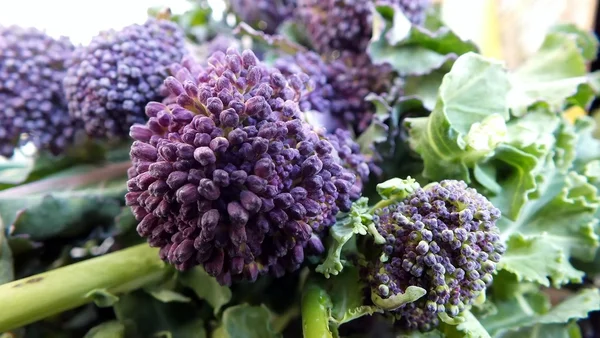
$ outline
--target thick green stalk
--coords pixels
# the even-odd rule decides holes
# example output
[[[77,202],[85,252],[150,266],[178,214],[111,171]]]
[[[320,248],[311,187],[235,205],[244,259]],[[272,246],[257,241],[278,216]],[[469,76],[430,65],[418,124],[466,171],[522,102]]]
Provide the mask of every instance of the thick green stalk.
[[[160,281],[169,274],[172,269],[159,258],[158,249],[149,247],[146,243],[109,254],[8,283],[0,285],[0,333],[17,328],[93,301],[93,290],[103,290],[114,294],[125,293],[151,283]]]
[[[329,327],[329,322],[328,307],[330,307],[331,301],[325,291],[316,284],[309,282],[304,291],[302,298],[301,307],[303,334],[305,338],[332,338],[332,334]]]

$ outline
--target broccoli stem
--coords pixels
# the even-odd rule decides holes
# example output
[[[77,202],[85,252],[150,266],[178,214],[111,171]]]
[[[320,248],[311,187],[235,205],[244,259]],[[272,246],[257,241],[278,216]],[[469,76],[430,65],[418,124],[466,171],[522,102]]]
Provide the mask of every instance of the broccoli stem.
[[[114,294],[126,293],[151,283],[160,281],[169,275],[172,269],[159,258],[158,249],[150,247],[146,244],[141,244],[136,246],[43,273],[0,285],[0,333],[20,327],[59,313],[72,309],[93,301],[94,291],[104,291]]]
[[[321,288],[313,282],[309,282],[305,288],[302,298],[301,307],[303,334],[305,338],[332,338],[332,334],[329,327],[329,321],[328,308],[331,302],[325,290]]]

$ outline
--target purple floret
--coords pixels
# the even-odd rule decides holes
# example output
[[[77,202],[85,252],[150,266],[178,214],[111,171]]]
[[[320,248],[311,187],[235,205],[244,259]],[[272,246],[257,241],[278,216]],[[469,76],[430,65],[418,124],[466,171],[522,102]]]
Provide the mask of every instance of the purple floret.
[[[306,28],[307,34],[315,49],[322,54],[326,54],[336,51],[348,51],[358,53],[364,53],[372,36],[373,17],[372,13],[374,4],[386,4],[399,6],[410,21],[416,25],[421,25],[425,18],[425,12],[429,5],[429,0],[384,0],[380,1],[362,0],[298,0],[297,18]]]
[[[374,112],[374,106],[364,98],[370,93],[381,94],[387,93],[391,86],[393,77],[393,69],[389,64],[373,65],[367,54],[342,53],[339,58],[330,62],[326,62],[317,54],[313,52],[306,52],[283,58],[276,61],[276,67],[284,74],[306,73],[310,78],[310,84],[309,93],[303,97],[300,104],[303,111],[313,110],[321,114],[315,117],[321,125],[331,131],[337,128],[343,128],[349,125],[359,133],[365,130],[371,122]]]
[[[232,11],[243,21],[255,28],[263,31],[268,34],[274,34],[282,22],[291,17],[296,6],[296,0],[229,0]]]
[[[94,37],[89,45],[77,50],[73,61],[69,66],[64,85],[71,115],[85,124],[85,129],[90,136],[105,138],[125,138],[132,124],[145,122],[144,107],[147,102],[154,100],[161,100],[161,85],[166,73],[166,67],[175,62],[179,62],[186,53],[184,42],[184,33],[177,25],[169,21],[152,18],[142,25],[135,24],[118,31],[111,30],[105,31]]]
[[[374,293],[383,299],[404,292],[408,286],[419,286],[427,291],[426,295],[415,302],[406,304],[391,312],[398,318],[397,325],[407,329],[430,330],[439,324],[438,314],[444,312],[451,317],[456,317],[478,297],[492,281],[492,275],[506,247],[500,241],[499,230],[495,224],[500,217],[500,211],[491,204],[486,198],[467,186],[463,181],[445,180],[418,190],[399,203],[377,210],[374,216],[375,227],[387,242],[383,244],[383,251],[388,257],[386,262],[377,261],[370,264],[365,271],[365,277]]]
[[[285,76],[259,62],[251,51],[238,52],[231,48],[227,53],[217,52],[207,59],[207,67],[201,67],[189,60],[170,68],[175,75],[167,78],[164,84],[171,94],[168,103],[151,102],[145,107],[149,121],[144,125],[133,125],[130,134],[136,140],[131,149],[132,167],[129,171],[127,201],[139,223],[137,230],[153,246],[160,247],[161,258],[183,270],[200,264],[224,286],[239,280],[255,281],[259,275],[269,273],[277,277],[300,268],[306,254],[319,254],[324,250],[321,238],[333,223],[338,212],[349,210],[354,196],[351,191],[357,177],[348,170],[327,138],[304,121],[298,106],[304,83],[299,75]]]
[[[54,154],[59,154],[71,143],[77,128],[77,123],[71,120],[68,113],[66,101],[63,94],[62,81],[65,75],[65,64],[72,54],[74,47],[67,38],[55,39],[34,28],[24,28],[16,26],[0,27],[0,156],[10,157],[21,140],[22,133],[39,148],[48,150]]]

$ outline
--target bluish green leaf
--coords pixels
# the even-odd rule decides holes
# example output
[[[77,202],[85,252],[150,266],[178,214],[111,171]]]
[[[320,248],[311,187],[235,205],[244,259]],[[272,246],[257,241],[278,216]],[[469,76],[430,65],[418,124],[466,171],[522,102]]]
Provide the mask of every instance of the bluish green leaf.
[[[519,234],[512,235],[507,243],[507,251],[498,264],[498,268],[508,271],[516,275],[519,280],[531,281],[549,287],[551,283],[558,286],[572,282],[580,282],[584,275],[583,272],[577,270],[572,267],[567,258],[567,253],[556,246],[548,245],[548,241],[552,241],[542,234],[532,238],[525,238]]]
[[[105,289],[95,289],[85,294],[85,298],[91,299],[98,307],[111,307],[119,301],[119,297],[110,292]]]
[[[469,169],[493,155],[498,144],[503,141],[506,133],[505,122],[508,118],[506,98],[509,88],[506,72],[501,64],[469,52],[458,59],[449,73],[445,75],[439,91],[438,99],[434,110],[429,117],[405,119],[405,126],[409,129],[411,147],[423,157],[424,167],[423,176],[434,181],[445,179],[460,179],[467,182],[471,181]]]
[[[584,166],[591,161],[600,160],[600,140],[593,136],[597,129],[597,125],[595,121],[592,117],[586,116],[578,118],[575,122],[575,131],[578,136],[578,140],[576,150],[575,168],[581,169]]]
[[[522,337],[523,328],[540,329],[546,324],[565,324],[572,320],[586,318],[589,312],[600,309],[600,292],[596,289],[583,289],[573,296],[552,307],[546,296],[540,293],[525,295],[521,295],[496,303],[498,310],[497,314],[481,319],[482,323],[491,334],[495,337]]]
[[[0,220],[0,284],[11,282],[14,278],[13,255],[6,236],[6,232],[1,219]]]
[[[598,39],[594,33],[586,30],[584,31],[574,24],[568,23],[570,24],[562,24],[556,25],[550,28],[549,33],[560,33],[568,35],[575,39],[575,41],[583,57],[588,61],[592,61],[596,59],[599,45]]]
[[[478,182],[491,191],[497,190],[497,186],[493,182],[500,186],[501,190],[490,196],[490,200],[495,206],[501,210],[504,216],[510,219],[516,219],[524,205],[528,199],[528,195],[537,188],[535,168],[538,166],[538,158],[524,151],[518,149],[512,146],[503,144],[498,147],[492,160],[480,164],[481,171],[484,172],[497,174],[497,170],[505,174],[500,178],[487,176]]]
[[[180,280],[183,285],[192,289],[200,299],[206,300],[211,306],[215,314],[218,314],[223,306],[227,304],[231,300],[232,296],[231,290],[228,287],[220,285],[215,278],[209,275],[200,267],[196,267],[180,273]]]
[[[125,326],[117,320],[113,321],[105,322],[90,329],[83,338],[125,338]]]
[[[390,141],[390,129],[385,122],[390,118],[392,108],[380,97],[374,94],[370,94],[365,99],[373,104],[375,108],[375,113],[370,124],[359,136],[356,141],[360,147],[362,153],[368,156],[373,157],[379,156],[376,148],[378,144]]]
[[[572,38],[572,35],[559,32],[555,32],[547,35],[545,40],[539,50],[517,70],[511,74],[512,89],[509,95],[509,104],[513,115],[518,116],[524,115],[528,108],[538,102],[543,102],[549,105],[550,109],[555,112],[560,112],[565,103],[566,99],[576,94],[580,85],[591,83],[587,74],[586,61],[577,44],[577,40]]]
[[[547,286],[548,282],[543,275],[553,278],[553,284],[558,285],[571,281],[581,280],[582,274],[571,266],[569,259],[573,257],[585,260],[592,260],[599,244],[594,229],[598,221],[595,217],[600,201],[596,188],[587,182],[586,177],[571,171],[568,175],[556,174],[548,178],[548,182],[539,191],[540,197],[527,202],[516,222],[503,217],[497,222],[503,239],[508,240],[509,246],[504,258],[499,265],[514,273],[524,280],[536,281]],[[524,264],[528,259],[539,263],[534,269],[530,269],[530,264]],[[539,261],[542,257],[546,257],[543,262]],[[510,236],[517,236],[514,240]]]
[[[220,327],[213,333],[213,337],[218,338],[236,338],[240,337],[249,338],[270,338],[281,337],[281,334],[275,332],[271,324],[271,312],[264,306],[253,306],[246,304],[231,306],[224,311]]]
[[[423,107],[430,111],[434,110],[438,97],[438,91],[444,77],[450,70],[454,60],[451,62],[447,62],[439,68],[434,70],[427,74],[419,76],[410,76],[406,77],[404,87],[403,85],[404,92],[404,96],[419,99],[422,103]]]
[[[499,338],[582,338],[580,329],[576,321],[573,321],[568,324],[537,324],[531,327],[524,328],[516,331],[510,331],[497,336]]]
[[[459,316],[462,318],[462,322],[456,325],[444,325],[443,328],[444,328],[443,332],[447,338],[459,337],[482,338],[490,338],[490,335],[486,329],[482,325],[474,315],[469,311],[465,311]]]
[[[13,185],[22,183],[26,181],[34,167],[35,162],[35,158],[32,156],[27,156],[17,151],[14,156],[10,159],[5,159],[0,156],[0,184],[4,184]]]
[[[205,338],[207,337],[200,311],[195,307],[190,304],[182,303],[164,303],[141,291],[137,291],[132,293],[121,296],[120,299],[114,306],[115,315],[120,322],[125,325],[126,331],[125,337],[154,337],[175,338],[179,337],[200,338]]]
[[[401,10],[396,6],[376,6],[373,18],[373,36],[367,51],[374,63],[390,63],[400,75],[422,75],[427,74],[459,56],[466,53],[476,51],[476,47],[473,43],[464,41],[446,27],[441,27],[433,33],[422,27],[412,26]]]
[[[72,173],[70,169],[64,170],[70,173],[54,173],[52,177],[18,186],[7,190],[0,191],[0,217],[12,235],[24,234],[33,240],[44,240],[56,237],[67,237],[77,235],[89,231],[92,227],[113,224],[115,216],[119,214],[126,190],[126,172],[130,165],[128,162],[109,165],[101,168]]]
[[[256,30],[249,25],[244,22],[240,22],[234,31],[234,35],[235,34],[243,36],[248,36],[258,41],[271,47],[276,48],[286,53],[290,54],[294,54],[306,51],[305,47],[290,40],[286,37],[281,35],[269,35],[259,30]]]
[[[148,293],[158,300],[165,303],[173,302],[186,303],[190,302],[191,300],[190,298],[183,295],[182,294],[172,290],[161,288],[157,288],[153,289],[147,290]]]

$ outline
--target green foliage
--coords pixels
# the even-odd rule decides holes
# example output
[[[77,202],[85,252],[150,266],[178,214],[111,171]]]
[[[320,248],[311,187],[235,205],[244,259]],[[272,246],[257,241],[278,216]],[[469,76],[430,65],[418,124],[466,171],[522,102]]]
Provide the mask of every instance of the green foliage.
[[[443,179],[458,179],[471,182],[469,169],[474,167],[476,163],[493,155],[498,144],[503,141],[506,133],[504,121],[508,119],[508,112],[506,104],[506,96],[510,86],[505,71],[499,63],[484,58],[476,54],[469,53],[460,57],[455,63],[450,73],[446,74],[439,90],[436,106],[428,117],[410,118],[405,120],[405,126],[409,129],[411,146],[423,159],[425,167],[423,173],[426,178],[435,181]],[[487,101],[480,97],[490,97]]]
[[[367,51],[374,63],[389,62],[400,75],[424,75],[443,66],[447,61],[469,52],[478,50],[473,43],[461,40],[456,34],[444,27],[439,27],[433,33],[422,27],[412,26],[400,9],[394,6],[378,5],[374,12],[373,37]]]
[[[125,338],[125,326],[118,321],[109,321],[94,327],[87,332],[84,338]]]
[[[523,116],[533,104],[542,102],[555,112],[559,112],[565,105],[565,101],[576,94],[580,90],[586,90],[591,93],[583,102],[582,106],[586,109],[594,95],[589,89],[594,89],[595,75],[587,73],[586,62],[586,57],[597,49],[597,43],[587,41],[593,39],[588,34],[580,31],[576,33],[576,39],[572,38],[575,33],[572,28],[564,27],[555,28],[553,32],[549,33],[537,53],[530,58],[511,75],[511,81],[513,87],[509,95],[510,106],[512,113],[516,116]]]
[[[242,304],[227,308],[223,313],[223,317],[221,325],[213,332],[212,336],[216,338],[235,338],[239,337],[256,338],[269,338],[282,337],[279,333],[275,332],[271,323],[271,314],[268,308],[264,306],[253,306],[246,304]]]
[[[125,337],[152,337],[175,338],[179,337],[202,338],[207,337],[206,331],[198,309],[190,305],[183,303],[164,303],[141,291],[138,291],[122,296],[114,306],[115,314],[117,318],[125,327]]]
[[[179,278],[182,284],[187,287],[192,289],[198,298],[206,300],[210,305],[212,307],[215,314],[219,313],[222,307],[231,301],[232,295],[231,290],[227,287],[219,285],[217,281],[206,273],[201,267],[196,267],[180,274]]]
[[[485,317],[480,320],[483,325],[492,336],[504,337],[506,333],[513,338],[510,332],[522,332],[513,337],[520,336],[529,330],[540,329],[545,326],[559,324],[565,324],[573,320],[587,317],[589,312],[600,309],[600,292],[596,289],[583,289],[576,294],[568,298],[555,306],[551,306],[548,296],[540,292],[520,294],[508,299],[501,300],[494,302],[497,309],[497,313]]]
[[[63,182],[68,185],[70,181],[77,185],[80,178],[90,175],[90,173],[70,175],[59,179],[50,178],[45,181],[38,181],[28,190],[28,186],[24,186],[0,192],[0,216],[5,224],[11,225],[13,235],[28,234],[32,240],[43,240],[60,236],[74,236],[90,230],[91,227],[111,224],[120,212],[125,189],[125,179],[120,178],[108,181],[103,180],[91,185],[75,187],[75,190],[64,187],[60,190],[54,190],[53,184]],[[44,188],[47,181],[48,188]]]

